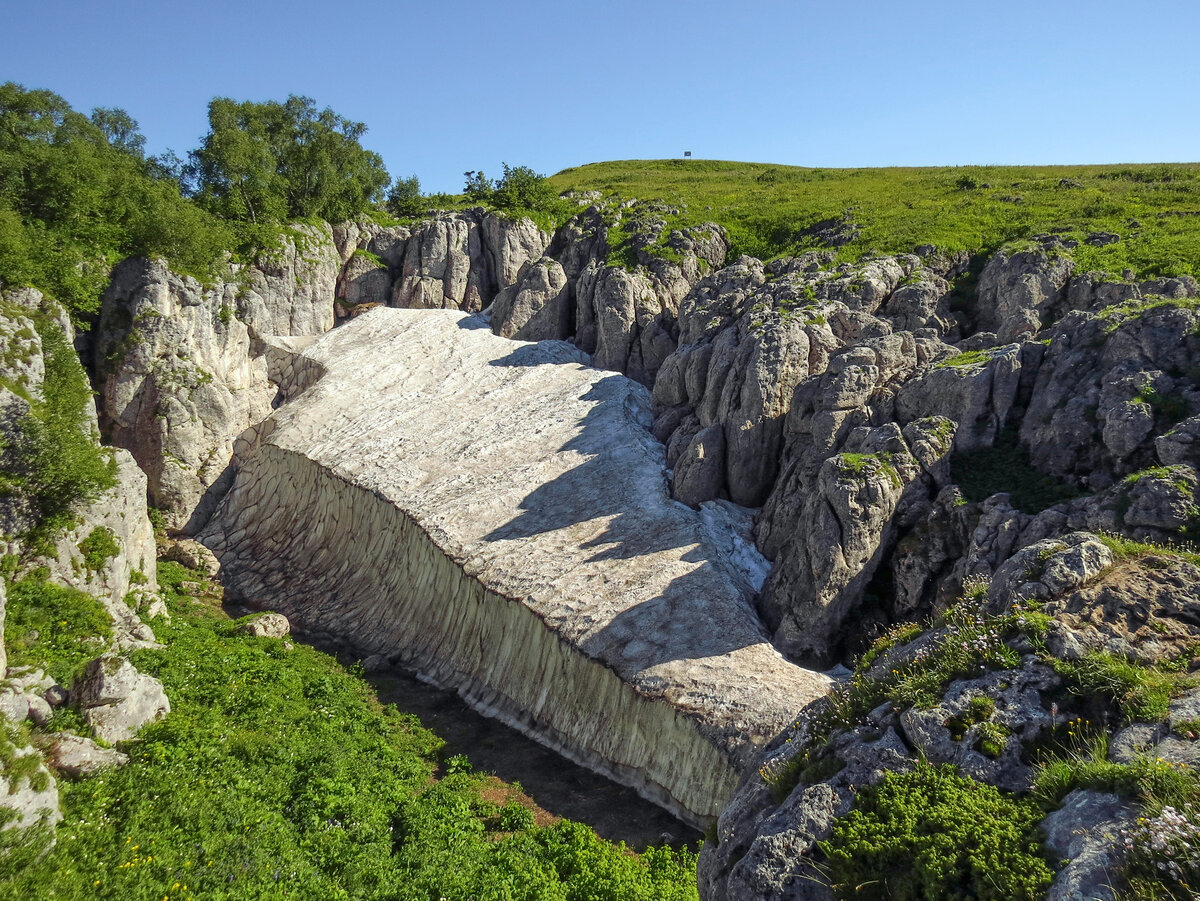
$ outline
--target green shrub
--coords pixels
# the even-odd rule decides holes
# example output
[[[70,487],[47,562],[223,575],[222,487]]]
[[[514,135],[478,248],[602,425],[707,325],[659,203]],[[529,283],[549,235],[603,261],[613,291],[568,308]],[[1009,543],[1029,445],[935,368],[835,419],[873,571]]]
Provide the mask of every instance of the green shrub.
[[[1100,696],[1114,705],[1125,722],[1156,722],[1165,719],[1171,698],[1180,694],[1195,682],[1177,673],[1135,663],[1106,652],[1091,652],[1076,660],[1053,659],[1053,667],[1067,682],[1070,689],[1075,694]]]
[[[83,555],[85,566],[89,573],[96,572],[103,568],[107,560],[117,556],[121,550],[115,535],[111,530],[105,527],[97,527],[77,545],[79,550]],[[141,579],[145,581],[144,574]]]
[[[20,434],[14,446],[5,447],[0,459],[0,493],[26,495],[33,503],[37,519],[27,539],[35,549],[47,551],[52,540],[73,522],[72,506],[82,501],[90,500],[115,484],[116,465],[111,453],[102,448],[92,434],[86,410],[91,400],[91,389],[79,359],[62,329],[48,316],[39,312],[33,318],[42,342],[45,373],[42,401],[35,401],[20,422]]]
[[[840,899],[887,899],[891,901],[939,901],[953,899],[994,901],[1042,898],[1053,877],[1039,847],[1037,826],[1043,814],[1034,803],[1009,796],[992,787],[955,774],[953,767],[920,764],[912,773],[887,775],[878,785],[861,790],[850,813],[836,822],[830,839],[819,846],[827,857],[836,896]]]

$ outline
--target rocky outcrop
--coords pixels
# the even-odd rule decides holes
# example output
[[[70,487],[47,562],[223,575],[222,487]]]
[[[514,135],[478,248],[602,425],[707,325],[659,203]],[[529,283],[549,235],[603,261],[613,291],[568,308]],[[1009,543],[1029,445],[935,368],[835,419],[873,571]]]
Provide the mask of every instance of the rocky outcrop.
[[[353,645],[364,658],[380,654],[460,693],[468,702],[571,757],[632,786],[695,824],[714,817],[760,743],[788,719],[797,701],[824,693],[827,678],[787,663],[769,644],[751,605],[765,566],[746,537],[744,515],[721,503],[694,511],[668,497],[662,446],[651,437],[649,393],[626,377],[591,370],[581,352],[563,343],[518,344],[493,337],[485,322],[459,313],[377,309],[331,333],[300,354],[302,382],[284,389],[291,398],[240,449],[236,482],[202,539],[218,552],[228,588],[251,605],[279,610],[299,631],[334,636]]]
[[[1161,721],[1126,725],[1128,696],[1103,690],[1067,665],[1098,649],[1149,665],[1193,656],[1200,620],[1179,613],[1183,606],[1195,607],[1196,568],[1181,556],[1136,556],[1114,562],[1112,551],[1095,536],[1081,533],[1027,547],[1003,565],[989,586],[979,581],[938,626],[887,636],[832,695],[811,704],[765,750],[718,821],[715,840],[705,843],[699,863],[700,895],[707,901],[742,899],[832,899],[834,894],[818,843],[829,839],[837,822],[855,807],[862,788],[922,765],[951,763],[959,774],[1028,798],[1034,785],[1034,763],[1060,757],[1077,764],[1098,747],[1108,747],[1112,763],[1144,765],[1156,758],[1161,769],[1195,766],[1200,759],[1191,728],[1200,709],[1194,690],[1173,701]],[[1112,898],[1133,841],[1128,838],[1142,801],[1124,784],[1121,796],[1067,787],[1047,801],[1045,786],[1032,796],[1041,806],[1041,832],[1055,864],[1047,899]],[[1103,667],[1103,658],[1093,657],[1089,667]],[[1042,654],[1029,653],[1036,638]],[[1132,584],[1149,579],[1155,588]],[[898,831],[914,828],[896,820]]]
[[[333,298],[340,262],[329,227],[297,226],[277,251],[263,256],[252,266],[230,272],[229,280],[209,286],[171,271],[164,260],[129,259],[118,266],[105,294],[95,337],[95,367],[100,383],[101,422],[111,442],[130,451],[147,476],[149,501],[163,511],[168,527],[194,532],[207,518],[232,475],[228,468],[234,437],[269,413],[275,392],[268,381],[263,342],[265,336],[319,335],[334,324]]]
[[[13,828],[26,829],[36,826],[52,827],[62,819],[57,784],[36,748],[19,740],[9,732],[8,724],[0,716],[0,752],[4,755],[5,765],[0,771],[0,830]]]
[[[442,214],[417,226],[406,240],[402,269],[392,288],[390,304],[397,307],[419,309],[449,309],[476,312],[489,305],[502,288],[516,283],[522,268],[528,262],[539,259],[550,242],[550,236],[527,219],[513,220],[498,214],[476,209],[461,213]]]
[[[842,622],[860,605],[868,582],[902,533],[916,526],[929,511],[937,494],[950,483],[946,457],[952,447],[956,425],[946,418],[928,417],[911,421],[902,428],[894,419],[896,388],[945,352],[939,340],[902,333],[867,340],[833,356],[824,372],[799,384],[787,417],[783,469],[757,522],[759,548],[776,562],[759,606],[779,645],[791,653],[827,660]]]
[[[1014,252],[1000,250],[989,260],[980,276],[978,290],[979,331],[996,333],[998,343],[1007,343],[1032,336],[1041,329],[1043,319],[1057,318],[1066,295],[1067,283],[1074,270],[1074,260],[1062,253],[1060,245],[1051,238],[1048,247]]]
[[[521,267],[516,282],[501,290],[491,305],[492,330],[503,337],[529,341],[564,339],[570,337],[573,314],[569,282],[561,264],[552,259],[545,258]]]
[[[157,591],[155,536],[146,509],[146,478],[128,451],[115,450],[116,484],[93,501],[80,507],[75,525],[56,540],[54,555],[38,558],[33,565],[46,565],[54,582],[81,590],[101,600],[112,618],[118,642],[125,648],[154,640],[153,631],[138,618],[138,607],[152,604]]]
[[[1200,410],[1200,391],[1192,374],[1200,364],[1200,312],[1192,303],[1153,299],[1126,307],[1112,307],[1097,315],[1080,312],[1069,313],[1050,331],[1050,339],[1020,431],[1021,441],[1029,448],[1033,465],[1041,471],[1069,477],[1091,490],[1108,488],[1117,478],[1156,464],[1156,439]],[[1172,454],[1170,439],[1163,440],[1168,460],[1183,459]]]

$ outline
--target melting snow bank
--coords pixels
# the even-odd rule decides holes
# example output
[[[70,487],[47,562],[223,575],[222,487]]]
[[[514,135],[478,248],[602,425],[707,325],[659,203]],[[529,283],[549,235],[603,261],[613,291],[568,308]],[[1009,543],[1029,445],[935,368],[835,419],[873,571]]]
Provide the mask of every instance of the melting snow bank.
[[[457,312],[380,309],[359,317],[291,358],[280,348],[272,369],[288,402],[238,442],[237,478],[203,537],[221,558],[228,587],[249,603],[288,614],[298,628],[348,641],[364,655],[381,653],[571,758],[636,789],[690,823],[703,826],[718,814],[758,752],[804,704],[828,690],[828,677],[789,664],[770,644],[751,603],[765,566],[745,537],[745,514],[727,504],[696,511],[669,498],[663,448],[649,433],[649,393],[626,377],[589,368],[583,354],[563,342],[527,344],[494,337],[478,319]]]

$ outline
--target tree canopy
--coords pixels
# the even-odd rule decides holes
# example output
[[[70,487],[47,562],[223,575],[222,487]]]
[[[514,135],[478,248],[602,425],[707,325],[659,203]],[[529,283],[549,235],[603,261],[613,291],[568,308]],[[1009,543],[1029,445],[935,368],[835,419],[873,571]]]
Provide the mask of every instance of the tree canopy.
[[[59,298],[78,320],[95,311],[113,263],[129,255],[164,255],[181,271],[204,274],[233,242],[231,230],[182,196],[178,182],[162,175],[162,168],[143,158],[144,141],[133,118],[120,109],[96,109],[90,118],[73,110],[63,98],[46,90],[30,90],[11,82],[0,85],[0,283],[7,285],[31,284]]]
[[[390,179],[379,155],[363,148],[359,142],[367,127],[340,116],[328,108],[318,111],[312,99],[293,95],[284,102],[236,102],[228,98],[216,98],[210,103],[208,114],[210,130],[201,147],[190,154],[190,172],[195,181],[195,197],[205,208],[225,218],[258,224],[289,219],[315,217],[333,221],[347,220],[381,200]]]

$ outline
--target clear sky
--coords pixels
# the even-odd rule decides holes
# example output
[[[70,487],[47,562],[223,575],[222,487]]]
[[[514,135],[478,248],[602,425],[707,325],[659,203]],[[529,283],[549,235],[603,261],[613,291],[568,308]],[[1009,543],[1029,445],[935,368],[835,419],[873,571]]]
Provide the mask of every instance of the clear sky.
[[[108,2],[104,0],[0,0],[0,79],[54,90],[84,113],[96,106],[121,106],[140,122],[152,153],[170,147],[184,157],[207,131],[206,105],[214,95],[260,101],[301,93],[370,128],[362,143],[382,155],[392,175],[418,174],[424,191],[459,192],[468,168],[499,176],[502,161],[547,173],[597,160],[693,156],[816,166],[942,165],[1197,161],[1200,157],[1200,0],[1057,0],[992,2],[964,0],[657,2],[543,0],[316,3],[309,0],[192,0],[188,2]]]

